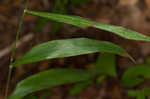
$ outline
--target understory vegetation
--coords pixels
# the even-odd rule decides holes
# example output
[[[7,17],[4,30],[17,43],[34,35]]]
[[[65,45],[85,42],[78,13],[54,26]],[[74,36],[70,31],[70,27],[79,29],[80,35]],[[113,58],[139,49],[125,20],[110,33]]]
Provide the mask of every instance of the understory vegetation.
[[[135,87],[149,79],[150,79],[150,58],[145,59],[147,64],[137,64],[135,59],[124,49],[118,45],[112,42],[99,40],[90,39],[85,37],[79,38],[73,38],[57,40],[48,41],[38,45],[36,45],[23,56],[19,58],[14,61],[14,56],[17,52],[15,51],[16,47],[16,43],[19,38],[20,33],[22,29],[23,20],[25,15],[28,14],[40,17],[39,18],[34,31],[40,31],[49,20],[52,20],[52,30],[53,36],[57,36],[55,33],[60,29],[63,24],[68,24],[83,29],[91,27],[93,28],[102,30],[110,32],[117,36],[119,36],[128,40],[134,40],[148,42],[150,41],[150,37],[123,27],[122,26],[118,26],[107,24],[96,22],[83,17],[70,15],[69,14],[66,6],[69,2],[69,0],[55,0],[55,5],[52,12],[34,11],[28,8],[30,1],[27,1],[22,17],[20,21],[15,43],[14,47],[12,51],[11,60],[9,71],[7,84],[6,89],[5,99],[39,99],[32,93],[39,91],[48,89],[57,86],[66,84],[70,84],[74,83],[74,85],[68,93],[68,94],[73,95],[77,95],[90,84],[95,84],[100,85],[105,79],[114,78],[118,79],[120,83],[120,86],[126,89],[126,93],[129,97],[139,99],[150,99],[150,88],[138,89],[134,89]],[[58,68],[54,68],[40,72],[30,76],[19,82],[9,97],[8,94],[9,83],[12,71],[12,68],[17,68],[25,64],[33,63],[38,62],[43,60],[47,60],[59,58],[63,58],[80,55],[89,54],[94,53],[100,53],[95,63],[89,64],[89,67],[86,69],[78,69]],[[117,55],[128,58],[136,65],[132,66],[118,77],[118,72],[116,68],[117,67],[116,58]],[[91,0],[72,0],[71,3],[73,5],[78,5],[85,2],[89,2]],[[40,99],[44,99],[52,94],[46,92],[41,95]]]

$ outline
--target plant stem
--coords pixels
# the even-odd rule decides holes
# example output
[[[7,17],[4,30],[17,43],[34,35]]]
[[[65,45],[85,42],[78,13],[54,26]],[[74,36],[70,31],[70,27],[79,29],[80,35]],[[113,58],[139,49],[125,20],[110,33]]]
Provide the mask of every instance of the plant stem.
[[[26,0],[26,2],[25,6],[24,11],[19,22],[17,31],[16,36],[15,43],[14,41],[14,46],[13,46],[10,58],[10,63],[8,72],[8,76],[6,85],[5,94],[5,99],[9,98],[8,97],[9,81],[10,83],[11,75],[13,67],[11,64],[13,63],[15,54],[16,46],[16,42],[18,41],[19,37],[22,27],[23,21],[24,21],[25,11],[27,9],[29,0]]]

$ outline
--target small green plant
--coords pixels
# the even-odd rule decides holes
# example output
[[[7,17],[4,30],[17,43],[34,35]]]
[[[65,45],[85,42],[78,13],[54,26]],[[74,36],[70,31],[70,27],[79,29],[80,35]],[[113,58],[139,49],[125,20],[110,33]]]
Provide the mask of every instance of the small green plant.
[[[11,61],[7,86],[6,91],[6,96],[5,98],[7,99],[7,94],[9,81],[11,76],[11,72],[12,68],[26,64],[40,61],[50,59],[66,57],[74,56],[78,55],[87,54],[98,52],[102,52],[105,54],[102,54],[99,58],[100,62],[99,60],[95,65],[95,69],[91,70],[85,70],[63,69],[59,69],[61,68],[55,69],[47,70],[31,76],[19,82],[16,87],[12,94],[9,97],[9,99],[20,99],[34,92],[45,89],[51,88],[51,87],[69,83],[78,83],[76,82],[80,83],[74,87],[71,92],[69,93],[73,95],[76,94],[86,87],[88,85],[92,83],[92,78],[96,76],[98,76],[97,80],[99,83],[103,81],[107,76],[111,76],[114,77],[117,75],[115,67],[116,67],[115,62],[115,54],[130,58],[131,60],[135,62],[135,60],[123,49],[117,45],[111,42],[94,40],[86,38],[77,38],[73,39],[56,40],[40,44],[34,47],[22,57],[13,62],[13,58],[15,53],[16,44],[12,52]],[[17,34],[16,41],[18,40],[19,34],[21,30],[21,26],[23,21],[24,14],[31,14],[42,17],[43,18],[47,18],[47,20],[51,20],[63,23],[69,24],[83,28],[92,27],[100,29],[111,32],[119,36],[123,37],[127,39],[135,40],[150,41],[150,37],[148,37],[144,35],[134,31],[118,26],[110,25],[96,22],[77,16],[72,16],[60,14],[43,12],[32,11],[27,9],[26,5],[19,27]],[[149,79],[150,77],[149,75],[150,67],[146,66],[134,66],[136,67],[130,69],[126,72],[123,75],[121,81],[121,85],[125,87],[132,87],[137,85],[141,83],[146,79]],[[109,62],[105,60],[109,57]],[[75,4],[78,1],[74,1]],[[136,83],[134,80],[132,79],[136,79]],[[36,98],[33,96],[29,96],[34,98]],[[144,97],[142,96],[137,96],[140,97]],[[141,99],[143,98],[138,98]]]
[[[150,88],[146,88],[142,89],[131,90],[131,88],[133,88],[143,83],[145,80],[150,79],[150,65],[146,64],[147,65],[142,64],[138,64],[133,66],[123,73],[123,74],[120,81],[120,85],[125,88],[127,88],[129,89],[127,94],[130,98],[131,97],[138,99],[147,99],[146,97],[149,97],[150,99]],[[97,71],[99,74],[97,76],[97,83],[100,84],[104,81],[103,80],[107,79],[108,75],[110,77],[115,77],[117,76],[116,65],[116,61],[115,55],[106,53],[104,53],[100,55],[96,62],[92,64],[92,69]],[[82,91],[82,90],[88,86],[88,85],[93,83],[93,80],[91,79],[86,81],[85,81],[78,84],[73,87],[70,92],[71,95],[75,95]]]
[[[150,66],[148,65],[139,64],[134,66],[133,65],[130,69],[129,67],[129,70],[124,73],[121,80],[121,85],[129,88],[135,87],[137,85],[145,81],[145,79],[149,79],[150,77]]]

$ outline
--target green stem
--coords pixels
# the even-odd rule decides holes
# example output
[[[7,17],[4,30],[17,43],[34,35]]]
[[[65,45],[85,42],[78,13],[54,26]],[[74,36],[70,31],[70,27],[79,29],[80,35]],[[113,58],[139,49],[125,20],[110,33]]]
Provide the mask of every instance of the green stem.
[[[22,28],[23,20],[24,22],[25,10],[27,9],[29,0],[27,0],[25,6],[24,11],[19,22],[17,31],[16,36],[16,37],[13,48],[12,47],[12,52],[10,58],[10,63],[8,72],[8,76],[6,86],[5,95],[5,99],[9,98],[8,97],[9,81],[10,82],[12,70],[13,68],[13,66],[11,65],[14,59],[16,47],[16,44],[19,38],[20,33]]]

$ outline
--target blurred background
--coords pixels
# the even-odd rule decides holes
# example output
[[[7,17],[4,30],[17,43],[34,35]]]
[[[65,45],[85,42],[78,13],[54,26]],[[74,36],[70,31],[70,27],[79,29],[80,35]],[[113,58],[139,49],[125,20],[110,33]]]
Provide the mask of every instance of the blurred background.
[[[66,2],[62,0],[30,0],[29,6],[28,8],[32,10],[39,11],[51,12],[64,14],[81,16],[90,19],[94,21],[100,22],[108,24],[119,25],[136,31],[144,34],[150,36],[150,0],[73,0],[75,1],[69,0]],[[48,41],[52,40],[70,38],[85,37],[98,40],[102,40],[111,41],[119,45],[127,50],[135,59],[139,63],[145,63],[145,58],[150,57],[150,43],[146,42],[138,41],[127,40],[108,32],[96,29],[91,27],[87,28],[80,28],[65,24],[58,23],[45,19],[40,18],[36,16],[30,15],[25,15],[24,20],[23,26],[20,37],[19,41],[17,42],[17,46],[15,58],[16,59],[24,55],[30,49],[35,45]],[[0,5],[0,76],[0,99],[3,99],[4,91],[7,78],[8,68],[10,61],[10,54],[12,47],[15,38],[19,20],[24,8],[25,0],[1,0]],[[83,55],[67,58],[56,59],[48,60],[36,63],[28,64],[24,66],[18,67],[13,69],[10,85],[9,93],[11,93],[19,81],[29,76],[38,72],[46,69],[59,67],[62,68],[70,68],[85,69],[89,68],[90,64],[94,63],[99,55],[99,53],[94,54]],[[100,85],[91,84],[84,90],[75,96],[68,95],[68,91],[71,85],[67,85],[55,87],[50,90],[51,95],[51,99],[128,99],[124,92],[126,89],[121,88],[119,84],[119,80],[116,78],[111,78],[106,80]],[[117,64],[118,78],[120,75],[126,68],[134,64],[130,60],[122,57],[117,56]],[[150,86],[150,81],[148,81],[141,86]]]

